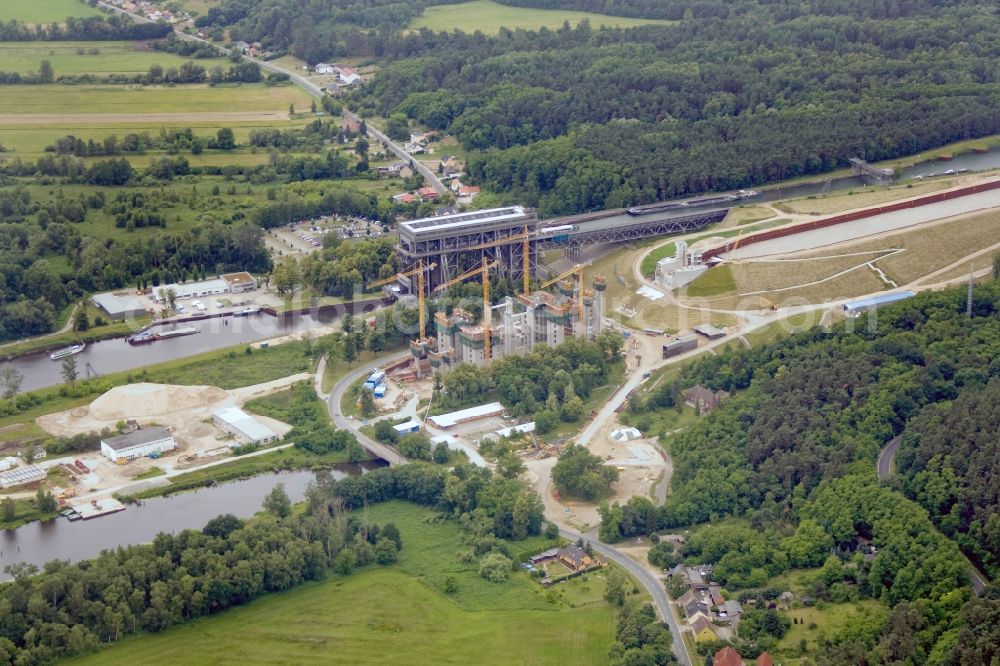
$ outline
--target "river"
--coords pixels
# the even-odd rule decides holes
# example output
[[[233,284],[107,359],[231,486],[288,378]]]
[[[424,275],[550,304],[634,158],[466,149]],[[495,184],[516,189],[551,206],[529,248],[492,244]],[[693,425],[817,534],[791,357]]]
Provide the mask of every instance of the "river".
[[[247,519],[260,510],[264,498],[276,484],[283,483],[292,502],[303,501],[308,483],[316,476],[310,470],[267,474],[175,495],[144,500],[142,505],[129,505],[125,511],[89,520],[72,522],[63,517],[44,523],[34,522],[15,529],[0,531],[0,569],[14,563],[24,562],[40,566],[53,559],[77,561],[94,557],[104,550],[132,544],[148,543],[160,532],[175,533],[188,528],[201,529],[211,518],[228,513]],[[381,465],[377,463],[345,464],[336,466],[332,473],[336,479],[364,473]],[[6,574],[0,572],[0,580],[9,579]]]

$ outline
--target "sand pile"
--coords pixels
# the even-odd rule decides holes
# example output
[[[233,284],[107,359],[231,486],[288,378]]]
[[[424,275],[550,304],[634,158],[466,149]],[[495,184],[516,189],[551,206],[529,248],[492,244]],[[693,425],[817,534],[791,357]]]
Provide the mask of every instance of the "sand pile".
[[[90,414],[95,418],[105,420],[117,420],[133,417],[146,418],[175,411],[209,406],[227,398],[227,392],[217,387],[205,386],[185,386],[138,383],[113,388],[91,403]]]

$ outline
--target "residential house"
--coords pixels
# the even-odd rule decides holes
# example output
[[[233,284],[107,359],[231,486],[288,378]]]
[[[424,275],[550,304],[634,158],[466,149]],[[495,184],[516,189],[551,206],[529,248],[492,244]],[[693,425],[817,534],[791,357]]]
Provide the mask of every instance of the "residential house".
[[[457,196],[457,200],[462,203],[471,203],[474,198],[480,193],[480,186],[467,186],[463,185],[459,189]]]
[[[250,43],[243,41],[238,41],[234,43],[234,47],[239,53],[244,55],[248,53],[250,48]]]
[[[755,662],[756,666],[773,666],[774,664],[773,659],[769,653],[765,651],[759,655]]]
[[[696,643],[717,641],[719,638],[714,628],[710,622],[704,618],[699,618],[694,625],[694,634]]]
[[[408,204],[418,202],[421,200],[420,197],[412,193],[405,192],[393,196],[392,198],[394,202],[404,204]]]
[[[711,612],[707,603],[699,599],[691,602],[683,606],[684,612],[687,619],[688,623],[693,623],[696,615],[700,613],[702,615],[707,618],[711,618]]]
[[[683,608],[689,604],[701,600],[699,593],[693,590],[689,589],[675,601]]]
[[[402,169],[407,164],[404,162],[398,162],[393,164],[377,166],[375,170],[378,177],[395,177],[399,176]]]
[[[314,69],[315,73],[324,75],[331,74],[335,73],[334,65],[326,63],[317,63]]]
[[[562,563],[573,572],[583,571],[593,566],[595,563],[594,559],[583,549],[576,545],[570,545],[559,550],[557,556],[560,562]]]
[[[700,385],[697,385],[682,392],[685,400],[685,404],[695,409],[701,415],[708,414],[721,404],[730,395],[725,391],[721,391],[714,392]]]
[[[696,567],[687,567],[685,570],[685,575],[691,588],[696,590],[707,589],[709,584],[708,577],[712,570],[706,566]]]
[[[714,654],[712,662],[713,666],[742,666],[743,662],[741,657],[737,651],[731,646],[726,646]]]
[[[528,562],[533,565],[535,565],[554,560],[558,558],[559,550],[558,548],[553,548],[537,554],[528,558]]]
[[[739,601],[734,599],[726,600],[723,608],[719,609],[724,610],[730,620],[738,619],[743,613],[743,609]]]
[[[435,200],[439,197],[439,193],[432,187],[424,187],[417,190],[417,194],[422,200],[427,201],[431,201]]]
[[[456,178],[464,173],[465,163],[454,156],[444,155],[440,162],[438,170],[443,177],[448,178]]]
[[[721,587],[717,584],[714,583],[709,585],[709,592],[711,599],[711,605],[718,607],[723,607],[725,600],[721,593]]]
[[[355,69],[345,65],[333,65],[333,71],[338,74],[338,77],[341,83],[345,85],[352,85],[362,82],[363,80],[359,73]]]

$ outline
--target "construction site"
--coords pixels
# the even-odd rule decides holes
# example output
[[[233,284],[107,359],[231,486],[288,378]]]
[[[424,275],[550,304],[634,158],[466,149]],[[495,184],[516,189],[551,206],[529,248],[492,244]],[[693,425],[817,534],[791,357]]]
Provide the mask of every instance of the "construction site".
[[[484,367],[504,356],[527,354],[538,346],[557,345],[572,337],[594,340],[606,327],[608,279],[598,272],[586,275],[593,261],[580,261],[585,249],[635,241],[668,234],[696,231],[725,218],[728,207],[693,212],[684,207],[651,212],[616,210],[541,221],[529,209],[513,206],[452,214],[400,222],[397,255],[408,268],[367,287],[382,288],[385,296],[419,308],[419,332],[411,344],[412,360],[406,370],[396,369],[397,378],[420,378],[462,362]],[[426,299],[444,295],[450,287],[468,282],[480,284],[482,302],[437,311],[428,322]],[[494,304],[490,283],[501,277],[520,286],[519,292]],[[539,258],[545,251],[557,251],[563,264],[573,262],[563,271],[544,266]],[[700,254],[680,267],[694,279],[700,274]]]

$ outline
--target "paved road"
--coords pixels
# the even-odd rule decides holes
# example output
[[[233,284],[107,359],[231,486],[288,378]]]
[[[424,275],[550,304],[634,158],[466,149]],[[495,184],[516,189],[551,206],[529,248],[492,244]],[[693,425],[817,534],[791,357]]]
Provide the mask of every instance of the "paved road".
[[[448,188],[441,182],[436,173],[413,156],[408,153],[399,145],[382,132],[373,127],[370,123],[366,123],[368,134],[380,141],[399,158],[412,164],[418,173],[422,175],[431,187],[441,194],[447,192]],[[356,122],[360,122],[360,117],[345,108],[341,113]]]
[[[358,430],[359,424],[357,420],[349,419],[341,413],[341,400],[352,384],[371,372],[371,365],[359,365],[359,367],[342,378],[333,388],[327,400],[328,408],[332,421],[337,428],[354,433],[361,445],[369,451],[385,460],[393,466],[407,463],[407,459],[399,454],[395,450],[372,439]],[[400,358],[400,354],[396,356],[377,360],[377,364],[385,364]]]
[[[589,542],[593,550],[610,560],[615,562],[624,568],[644,586],[651,596],[662,618],[669,626],[673,639],[673,650],[682,666],[692,666],[692,662],[675,616],[672,611],[663,583],[641,565],[626,555],[611,547],[576,531],[565,528],[560,528],[561,536],[575,542],[581,538]]]
[[[881,451],[878,457],[876,465],[877,476],[880,481],[884,481],[891,475],[893,462],[895,456],[899,448],[901,441],[901,434],[890,440]],[[977,596],[981,594],[989,582],[985,577],[975,566],[971,561],[967,559],[969,566],[969,578],[970,584]]]
[[[881,482],[885,480],[891,475],[893,460],[901,441],[901,434],[890,440],[881,451],[878,457],[876,465],[878,478]]]

